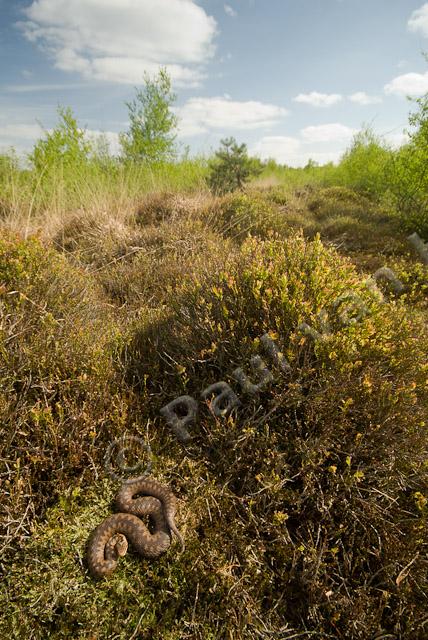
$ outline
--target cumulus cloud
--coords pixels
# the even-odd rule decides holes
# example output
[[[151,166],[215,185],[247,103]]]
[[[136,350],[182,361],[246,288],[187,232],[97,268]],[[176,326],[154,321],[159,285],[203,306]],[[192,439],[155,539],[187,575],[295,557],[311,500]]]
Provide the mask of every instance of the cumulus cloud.
[[[144,72],[155,73],[161,65],[166,67],[177,85],[195,86],[203,76],[203,65],[214,53],[213,42],[217,29],[215,20],[193,0],[110,0],[104,3],[97,0],[35,0],[24,11],[27,20],[17,23],[27,39],[41,46],[54,60],[55,66],[64,71],[77,72],[90,79],[124,83],[141,83]]]
[[[390,132],[383,135],[384,140],[388,143],[394,148],[398,148],[405,144],[409,142],[409,134],[404,131],[399,132]]]
[[[211,130],[247,130],[273,126],[289,113],[285,108],[270,104],[256,101],[234,101],[225,96],[208,98],[202,97],[191,98],[181,108],[177,108],[176,112],[180,120],[179,124],[180,136],[186,137],[204,133]]]
[[[0,150],[3,152],[7,151],[13,148],[18,155],[22,156],[31,149],[35,141],[41,137],[44,132],[40,125],[36,124],[18,123],[8,123],[6,124],[0,124]]]
[[[408,21],[408,27],[410,31],[415,32],[420,32],[423,36],[428,37],[428,3],[426,3],[412,13]]]
[[[224,7],[225,13],[231,17],[236,17],[237,15],[237,13],[235,9],[229,5],[228,4],[224,4]]]
[[[305,127],[301,130],[301,134],[304,140],[311,143],[338,142],[346,142],[350,140],[356,132],[356,130],[347,126],[337,123],[333,123],[329,124],[319,125]]]
[[[251,154],[261,158],[263,160],[273,158],[283,164],[291,164],[293,159],[294,159],[298,156],[301,149],[301,141],[297,138],[285,136],[265,136],[251,147]]]
[[[356,130],[338,123],[323,125],[313,125],[301,129],[298,136],[293,137],[285,136],[264,136],[250,148],[250,152],[264,160],[273,158],[280,163],[296,167],[305,166],[310,159],[322,164],[329,162],[337,162],[345,150]]]
[[[305,94],[302,93],[296,96],[293,100],[297,102],[310,105],[316,107],[328,107],[338,103],[342,101],[342,95],[338,94],[326,94],[313,91],[312,92]]]
[[[398,76],[389,83],[384,86],[384,90],[387,95],[408,96],[419,96],[425,94],[428,90],[428,72],[424,73],[409,73]]]
[[[85,135],[86,139],[95,145],[102,140],[106,141],[108,144],[109,150],[112,155],[118,155],[121,149],[119,139],[119,134],[115,132],[110,131],[90,130],[86,130]]]
[[[375,96],[371,96],[361,91],[359,91],[347,96],[350,101],[364,106],[373,104],[377,104],[382,102],[382,98]]]
[[[309,147],[305,142],[298,138],[283,136],[265,136],[252,146],[250,150],[251,154],[256,156],[263,160],[272,158],[282,164],[297,167],[305,166],[310,159],[323,164],[329,162],[337,162],[344,151],[340,149],[319,150]]]
[[[3,139],[9,140],[8,144],[10,144],[10,140],[20,139],[21,140],[37,140],[44,132],[40,125],[36,124],[8,124],[4,125],[0,125],[0,145]]]

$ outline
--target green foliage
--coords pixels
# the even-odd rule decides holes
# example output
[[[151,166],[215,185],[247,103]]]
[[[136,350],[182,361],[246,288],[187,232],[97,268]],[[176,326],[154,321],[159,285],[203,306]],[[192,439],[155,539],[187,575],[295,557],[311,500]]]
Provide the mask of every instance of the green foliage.
[[[372,199],[347,187],[341,186],[335,186],[318,189],[308,196],[307,203],[308,210],[313,213],[317,223],[321,223],[320,228],[321,232],[324,224],[333,222],[339,218],[347,218],[352,221],[356,232],[366,224],[372,227],[372,234],[378,226],[387,224],[393,222],[393,217],[385,207]],[[369,238],[370,230],[367,236],[367,241]]]
[[[337,170],[336,181],[371,197],[380,198],[388,188],[386,170],[393,154],[380,137],[375,134],[370,127],[365,127],[355,135],[350,147],[342,157]]]
[[[176,135],[173,131],[177,128],[178,119],[172,111],[170,106],[176,101],[176,96],[171,90],[171,81],[166,69],[161,67],[157,76],[151,79],[146,73],[144,77],[144,88],[136,91],[136,96],[134,100],[127,103],[130,125],[129,131],[120,135],[120,141],[124,158],[135,162],[156,163],[168,161],[175,157],[175,144]]]
[[[210,164],[210,172],[208,178],[208,183],[212,192],[219,195],[234,191],[238,189],[242,190],[245,184],[250,178],[259,174],[262,171],[259,160],[248,158],[247,148],[246,144],[238,145],[235,139],[233,137],[221,140],[221,148],[215,153],[215,157]]]
[[[298,189],[321,185],[322,186],[337,184],[337,167],[331,162],[324,165],[317,165],[311,161],[303,168],[291,167],[279,164],[273,160],[269,160],[264,165],[259,178],[256,182],[263,186],[265,182],[270,186],[277,185],[290,191],[294,189]]]
[[[397,209],[404,226],[408,231],[416,231],[428,239],[428,93],[415,100],[418,109],[409,116],[409,123],[413,129],[410,133],[409,142],[400,148],[391,166],[390,176],[391,180],[391,188]]]
[[[79,166],[84,165],[88,160],[91,149],[91,145],[86,138],[85,130],[81,129],[78,125],[77,120],[73,114],[71,108],[58,107],[59,124],[50,132],[46,132],[45,137],[36,142],[32,152],[29,156],[29,158],[37,174],[45,174],[49,175],[52,171],[62,170],[66,173],[77,170]]]

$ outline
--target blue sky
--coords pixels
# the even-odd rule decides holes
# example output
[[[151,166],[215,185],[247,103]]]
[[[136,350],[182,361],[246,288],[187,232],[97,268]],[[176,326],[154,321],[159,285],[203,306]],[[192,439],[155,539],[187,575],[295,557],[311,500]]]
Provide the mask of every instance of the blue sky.
[[[177,114],[180,119],[179,143],[189,146],[192,153],[207,153],[217,147],[221,138],[232,135],[248,145],[251,152],[263,158],[271,157],[294,166],[304,165],[310,157],[320,162],[338,159],[360,126],[369,124],[392,144],[400,144],[411,106],[405,95],[419,96],[428,91],[428,65],[421,52],[428,51],[428,4],[418,0],[228,0],[227,4],[219,0],[0,0],[0,151],[14,146],[20,154],[26,153],[43,130],[55,126],[57,105],[70,106],[90,135],[105,131],[114,152],[117,148],[117,133],[127,129],[126,101],[131,99],[146,70],[153,75],[161,65],[168,67],[177,95]]]

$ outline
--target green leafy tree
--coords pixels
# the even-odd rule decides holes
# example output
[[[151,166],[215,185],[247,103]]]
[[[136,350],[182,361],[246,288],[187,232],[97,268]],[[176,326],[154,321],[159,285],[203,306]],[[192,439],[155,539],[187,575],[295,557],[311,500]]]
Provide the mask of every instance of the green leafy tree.
[[[130,127],[128,132],[120,134],[120,142],[125,159],[140,162],[154,163],[171,160],[176,156],[175,145],[176,136],[175,131],[179,120],[170,108],[176,99],[176,95],[171,91],[171,80],[165,68],[161,68],[157,76],[151,79],[146,73],[144,79],[144,88],[140,90],[136,89],[136,96],[134,100],[126,103],[129,113]]]
[[[366,195],[379,199],[387,190],[388,184],[386,177],[387,168],[393,154],[391,150],[381,137],[377,136],[369,125],[365,125],[353,138],[351,144],[342,157],[336,173],[336,180],[343,185],[354,189]]]
[[[414,101],[417,106],[416,111],[409,116],[409,123],[412,128],[409,132],[409,141],[399,149],[392,164],[390,177],[391,189],[395,197],[397,209],[407,230],[419,232],[428,240],[428,93]]]
[[[232,137],[221,140],[221,148],[215,153],[215,157],[210,163],[209,168],[208,183],[211,190],[215,193],[220,195],[237,190],[243,190],[245,183],[252,177],[257,175],[263,170],[260,161],[249,157],[246,144],[238,145],[235,139]]]
[[[65,108],[60,106],[57,111],[59,118],[59,123],[51,132],[45,131],[45,137],[37,141],[29,158],[36,172],[48,173],[53,169],[73,170],[77,168],[88,161],[92,147],[91,143],[87,140],[85,130],[80,128],[70,107]]]

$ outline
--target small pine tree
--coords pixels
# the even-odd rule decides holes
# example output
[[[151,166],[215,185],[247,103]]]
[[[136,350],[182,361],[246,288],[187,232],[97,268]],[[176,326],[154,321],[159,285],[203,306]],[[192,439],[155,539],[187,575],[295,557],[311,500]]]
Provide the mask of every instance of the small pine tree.
[[[246,144],[238,145],[235,139],[233,137],[221,140],[222,147],[215,154],[215,158],[211,161],[209,166],[210,172],[208,178],[208,183],[210,188],[213,193],[220,195],[237,190],[243,190],[245,183],[253,176],[257,175],[261,172],[261,168],[255,159],[249,158]]]
[[[157,76],[151,79],[146,73],[144,79],[144,88],[136,91],[136,96],[133,101],[126,103],[129,115],[130,127],[128,132],[120,134],[120,142],[125,159],[137,162],[155,163],[170,160],[175,157],[175,142],[176,136],[174,132],[177,126],[178,120],[176,116],[171,110],[171,106],[176,99],[176,95],[171,91],[171,80],[165,68],[161,68]]]

